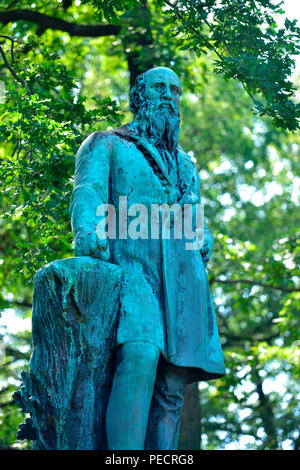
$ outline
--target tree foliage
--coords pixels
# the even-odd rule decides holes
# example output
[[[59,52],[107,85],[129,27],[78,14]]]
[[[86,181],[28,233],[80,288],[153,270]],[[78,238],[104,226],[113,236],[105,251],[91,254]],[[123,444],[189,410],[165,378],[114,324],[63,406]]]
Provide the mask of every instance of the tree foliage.
[[[283,14],[282,2],[275,4],[270,0],[166,0],[157,3],[157,7],[161,6],[170,29],[177,38],[182,49],[195,51],[199,56],[213,50],[215,54],[215,70],[227,79],[236,79],[241,82],[252,99],[256,110],[261,115],[266,115],[271,117],[275,125],[292,130],[298,129],[299,123],[299,104],[294,102],[293,97],[295,89],[290,79],[291,72],[295,63],[293,57],[299,53],[299,28],[294,20],[285,19],[284,27],[278,27],[276,17]],[[141,6],[146,3],[141,0],[137,2],[130,0],[117,2],[109,0],[94,0],[93,3],[96,7],[101,19],[118,22],[120,12],[133,10],[138,4]]]
[[[52,260],[72,256],[72,238],[68,210],[74,170],[74,155],[85,136],[94,130],[109,129],[132,119],[128,109],[128,90],[137,74],[154,65],[171,66],[183,81],[181,144],[198,165],[206,215],[215,238],[215,248],[208,272],[215,302],[228,374],[222,379],[200,387],[202,447],[211,449],[234,445],[238,448],[268,449],[289,447],[298,449],[300,444],[297,381],[299,377],[299,304],[300,290],[297,266],[299,259],[298,231],[299,223],[299,136],[298,129],[299,109],[290,75],[298,48],[298,26],[287,19],[284,28],[277,26],[276,17],[283,13],[281,4],[275,5],[267,0],[139,1],[86,0],[76,3],[71,0],[43,2],[17,0],[13,2],[1,1],[0,22],[2,26],[0,41],[1,66],[0,109],[1,208],[0,231],[0,303],[3,319],[1,329],[3,366],[0,372],[0,394],[1,446],[13,445],[18,423],[24,420],[10,396],[18,383],[20,370],[28,365],[30,350],[30,331],[15,331],[9,318],[21,323],[30,317],[33,275],[39,267]]]

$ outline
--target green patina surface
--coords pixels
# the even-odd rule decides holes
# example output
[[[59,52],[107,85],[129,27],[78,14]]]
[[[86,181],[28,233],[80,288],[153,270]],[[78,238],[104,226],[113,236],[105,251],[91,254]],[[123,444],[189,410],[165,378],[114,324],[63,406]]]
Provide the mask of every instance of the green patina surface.
[[[158,67],[140,76],[131,92],[130,108],[135,115],[134,121],[112,132],[97,132],[89,136],[80,147],[76,159],[75,183],[70,208],[75,241],[75,258],[56,261],[44,267],[36,274],[34,287],[33,332],[34,349],[30,365],[30,374],[23,374],[23,385],[16,397],[22,408],[31,414],[31,421],[20,432],[20,437],[35,437],[37,448],[82,449],[105,448],[104,415],[113,373],[112,356],[116,346],[136,341],[150,342],[158,347],[162,356],[170,363],[188,369],[189,381],[214,379],[226,373],[205,266],[211,254],[213,237],[205,223],[204,230],[204,247],[200,250],[185,250],[186,239],[117,238],[100,240],[96,233],[98,223],[97,208],[107,202],[115,208],[117,221],[120,213],[120,197],[125,198],[129,207],[141,203],[150,213],[152,204],[190,204],[194,206],[202,201],[197,171],[189,156],[178,146],[180,82],[176,74],[169,69]],[[164,125],[159,119],[168,113],[173,116],[174,129],[169,140],[169,147],[155,140]],[[135,218],[129,215],[128,224]],[[152,119],[152,132],[148,129]]]

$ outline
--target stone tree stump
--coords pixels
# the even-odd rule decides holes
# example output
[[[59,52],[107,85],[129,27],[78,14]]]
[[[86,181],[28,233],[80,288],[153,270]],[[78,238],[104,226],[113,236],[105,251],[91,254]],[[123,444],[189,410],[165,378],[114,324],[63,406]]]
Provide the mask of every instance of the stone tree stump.
[[[20,428],[17,438],[33,440],[35,449],[55,450],[78,449],[94,450],[107,448],[105,432],[105,411],[110,391],[113,373],[113,354],[119,307],[119,295],[122,279],[121,267],[86,256],[55,261],[41,268],[34,277],[32,324],[33,352],[30,361],[30,371],[22,373],[22,385],[15,395],[15,399],[23,411],[31,415]]]

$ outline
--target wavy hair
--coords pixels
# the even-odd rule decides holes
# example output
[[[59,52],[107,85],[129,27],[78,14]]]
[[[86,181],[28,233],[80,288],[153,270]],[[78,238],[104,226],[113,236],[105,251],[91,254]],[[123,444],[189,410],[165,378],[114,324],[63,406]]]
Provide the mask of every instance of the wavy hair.
[[[140,106],[144,103],[145,99],[145,72],[140,74],[136,77],[136,78],[133,86],[130,92],[129,107],[130,110],[135,116],[140,108]]]

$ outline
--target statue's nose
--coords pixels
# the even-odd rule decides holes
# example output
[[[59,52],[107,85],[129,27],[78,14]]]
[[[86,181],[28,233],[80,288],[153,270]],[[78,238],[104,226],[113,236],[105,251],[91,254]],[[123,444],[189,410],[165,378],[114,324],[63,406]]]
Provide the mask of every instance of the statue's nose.
[[[165,99],[172,99],[172,96],[171,91],[169,86],[166,86],[166,87],[162,96]]]

